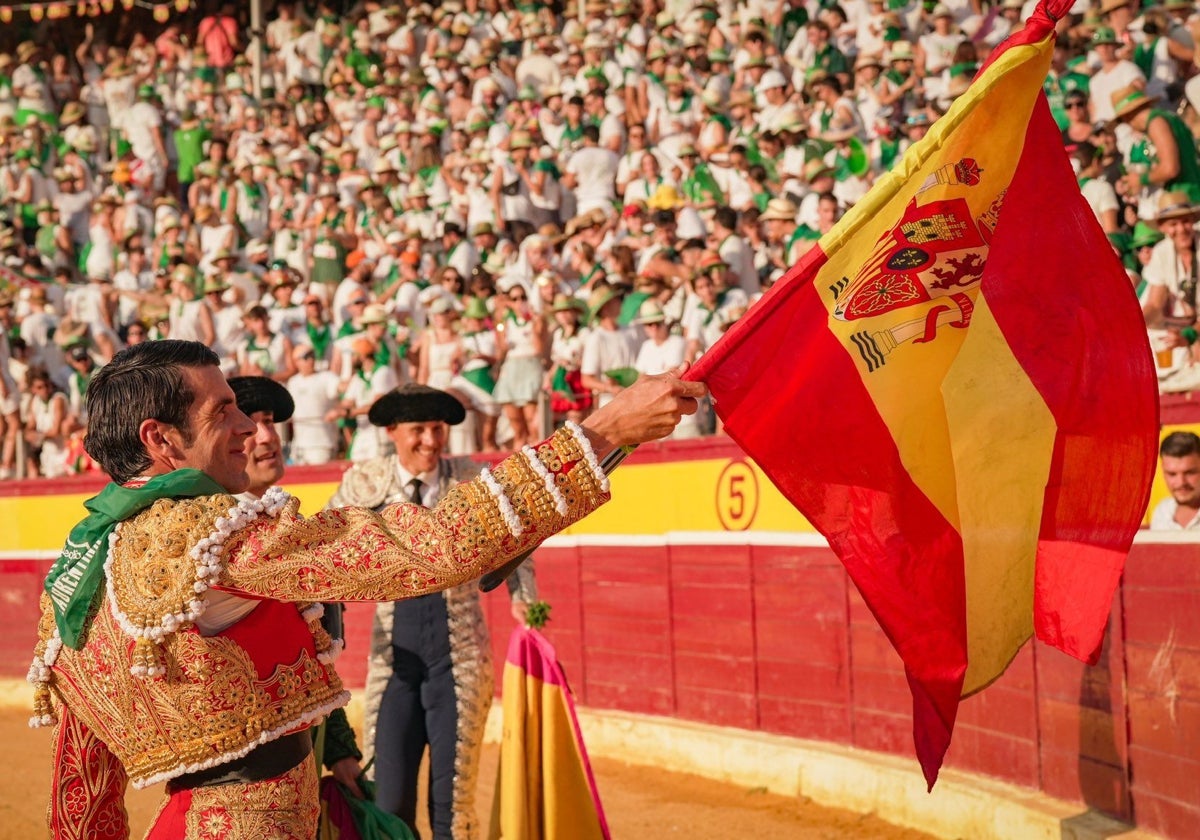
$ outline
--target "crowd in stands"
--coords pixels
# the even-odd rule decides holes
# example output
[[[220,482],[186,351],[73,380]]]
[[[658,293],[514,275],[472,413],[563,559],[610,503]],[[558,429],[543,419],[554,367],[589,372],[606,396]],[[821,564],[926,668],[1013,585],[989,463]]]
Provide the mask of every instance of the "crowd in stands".
[[[203,8],[160,25],[114,26],[121,10],[81,27],[69,44],[54,23],[5,25],[22,39],[0,54],[0,324],[7,341],[0,341],[1,476],[64,474],[89,467],[79,442],[89,376],[124,345],[167,337],[200,340],[216,349],[228,374],[267,375],[287,385],[298,406],[286,434],[292,463],[377,455],[388,439],[365,421],[373,400],[411,379],[453,391],[468,406],[470,421],[454,430],[454,453],[521,447],[560,419],[580,417],[643,373],[657,373],[702,354],[864,194],[962,93],[987,55],[1034,11],[1034,0],[844,0],[587,0],[566,5],[480,0],[269,3],[264,32],[250,32],[246,4]],[[1141,9],[1135,0],[1080,0],[1062,21],[1045,92],[1085,195],[1139,290],[1165,383],[1188,369],[1196,336],[1194,223],[1200,191],[1196,4],[1179,0]],[[713,433],[716,423],[710,409],[680,427],[680,437]]]

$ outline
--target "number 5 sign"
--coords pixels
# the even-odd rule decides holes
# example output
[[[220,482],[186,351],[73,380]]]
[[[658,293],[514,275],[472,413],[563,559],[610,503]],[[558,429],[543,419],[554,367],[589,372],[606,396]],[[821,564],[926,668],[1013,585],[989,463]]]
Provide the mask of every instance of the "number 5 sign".
[[[716,512],[723,528],[729,531],[743,531],[748,529],[754,521],[759,501],[759,492],[756,474],[745,460],[736,460],[728,463],[722,471],[717,482],[716,495]]]

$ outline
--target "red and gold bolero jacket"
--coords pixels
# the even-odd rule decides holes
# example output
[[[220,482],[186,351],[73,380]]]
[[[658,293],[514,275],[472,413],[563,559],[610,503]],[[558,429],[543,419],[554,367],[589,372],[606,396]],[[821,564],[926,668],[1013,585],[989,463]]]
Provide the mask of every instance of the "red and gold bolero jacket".
[[[38,689],[33,725],[57,723],[55,776],[50,815],[53,836],[122,836],[124,783],[142,787],[233,761],[261,745],[316,722],[350,699],[331,663],[337,651],[320,626],[321,601],[380,601],[418,596],[476,579],[591,512],[608,498],[608,483],[581,431],[570,427],[454,488],[432,509],[406,504],[387,506],[377,513],[361,508],[331,509],[306,518],[298,514],[298,502],[276,487],[260,500],[240,503],[225,495],[159,502],[118,527],[110,546],[105,589],[80,651],[63,647],[46,600],[30,678]],[[263,601],[248,614],[216,635],[200,635],[193,623],[202,615],[214,590]]]

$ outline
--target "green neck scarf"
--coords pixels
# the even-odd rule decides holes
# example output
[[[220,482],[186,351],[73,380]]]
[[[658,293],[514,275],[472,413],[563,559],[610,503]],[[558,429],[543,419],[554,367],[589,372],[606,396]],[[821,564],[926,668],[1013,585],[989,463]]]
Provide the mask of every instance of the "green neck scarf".
[[[312,346],[318,358],[325,358],[327,348],[332,338],[330,326],[327,324],[322,325],[319,329],[310,322],[306,322],[306,330]]]
[[[141,487],[130,488],[110,483],[98,495],[83,503],[90,514],[72,529],[62,552],[47,576],[44,586],[52,601],[58,630],[64,644],[73,649],[80,649],[92,605],[104,579],[103,571],[109,549],[109,537],[118,523],[134,516],[162,498],[188,498],[225,493],[225,489],[200,470],[182,469],[152,478]]]

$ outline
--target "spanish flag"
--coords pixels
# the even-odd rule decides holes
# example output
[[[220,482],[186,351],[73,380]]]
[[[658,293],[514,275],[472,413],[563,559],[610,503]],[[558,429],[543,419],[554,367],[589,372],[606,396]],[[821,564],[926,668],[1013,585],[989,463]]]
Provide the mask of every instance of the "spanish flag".
[[[609,832],[579,727],[569,686],[551,643],[537,630],[518,625],[511,636],[503,673],[503,731],[490,834],[491,840],[608,840]]]
[[[949,744],[960,699],[994,682],[1031,635],[1080,659],[1095,661],[1126,554],[1145,510],[1156,457],[1157,393],[1143,321],[1131,284],[1079,190],[1042,90],[1053,50],[1053,20],[1066,12],[1070,0],[1043,0],[1025,28],[1007,41],[953,106],[876,186],[698,362],[688,376],[707,382],[728,433],[828,540],[905,663],[913,698],[915,750],[931,789]]]

